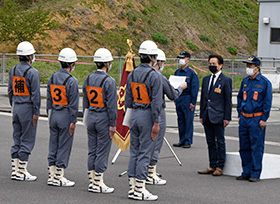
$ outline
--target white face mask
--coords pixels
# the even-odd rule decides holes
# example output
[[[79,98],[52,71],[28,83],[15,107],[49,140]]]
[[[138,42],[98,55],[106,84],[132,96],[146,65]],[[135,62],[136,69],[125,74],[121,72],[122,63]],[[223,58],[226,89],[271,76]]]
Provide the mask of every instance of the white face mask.
[[[73,72],[75,69],[75,65],[74,65],[71,70],[70,72]]]
[[[250,68],[247,67],[246,69],[246,73],[248,76],[252,76],[257,72],[253,71],[257,68],[255,67],[254,69]]]
[[[163,71],[164,67],[164,65],[162,64],[159,70],[161,73]]]
[[[107,67],[107,72],[109,72],[111,70],[112,66],[111,62],[109,66],[105,66]]]
[[[35,62],[36,58],[35,59],[35,55],[33,55],[33,59],[31,60],[31,64]]]
[[[179,59],[179,64],[182,66],[184,66],[186,63],[185,59]]]

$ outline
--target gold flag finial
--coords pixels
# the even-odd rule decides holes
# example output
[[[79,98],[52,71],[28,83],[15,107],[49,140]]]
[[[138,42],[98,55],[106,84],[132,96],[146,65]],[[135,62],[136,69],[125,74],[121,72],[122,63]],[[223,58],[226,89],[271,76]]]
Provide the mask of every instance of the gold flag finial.
[[[133,64],[133,60],[132,60],[135,55],[133,52],[132,47],[132,41],[128,39],[127,38],[127,43],[129,47],[129,50],[126,56],[126,71],[129,72],[130,72],[134,69]]]

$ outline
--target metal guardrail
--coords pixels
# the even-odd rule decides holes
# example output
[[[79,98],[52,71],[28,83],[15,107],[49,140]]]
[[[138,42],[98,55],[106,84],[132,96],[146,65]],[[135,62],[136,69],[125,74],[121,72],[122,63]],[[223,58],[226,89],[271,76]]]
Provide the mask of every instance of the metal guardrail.
[[[224,65],[223,70],[229,72],[234,83],[234,76],[237,75],[245,76],[245,64],[241,62],[249,55],[239,54],[237,59],[224,59]],[[10,53],[0,53],[1,67],[1,83],[3,84],[7,83],[7,68],[12,68],[8,64],[10,59],[17,60],[17,55]],[[114,56],[115,64],[117,60],[117,65],[118,73],[118,79],[120,83],[123,68],[125,59],[125,57],[121,56]],[[208,59],[204,59],[192,58],[191,63],[197,64],[201,68],[207,70],[208,64]],[[36,54],[36,58],[39,59],[41,58],[51,62],[56,62],[58,55],[42,54]],[[167,58],[167,61],[164,63],[168,66],[173,66],[174,71],[179,68],[178,62],[178,58]],[[262,58],[262,63],[265,64],[265,62],[271,63],[276,66],[278,64],[280,68],[280,59],[276,58]],[[78,58],[80,63],[83,63],[84,60],[87,65],[89,61],[93,64],[93,56],[83,56],[79,55]],[[135,61],[139,63],[140,60],[139,57],[134,57]]]

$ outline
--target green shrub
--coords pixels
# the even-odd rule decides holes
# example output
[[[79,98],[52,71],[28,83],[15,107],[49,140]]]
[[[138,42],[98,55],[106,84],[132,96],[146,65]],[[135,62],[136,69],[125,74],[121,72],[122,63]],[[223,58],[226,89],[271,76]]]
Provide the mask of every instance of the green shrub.
[[[96,26],[97,29],[102,30],[103,30],[103,26],[101,22],[102,21],[98,21],[97,25]]]
[[[165,37],[162,33],[158,32],[154,34],[152,34],[152,36],[153,40],[162,44],[168,44],[168,40],[167,37]]]
[[[238,53],[237,48],[236,48],[233,46],[229,46],[225,49],[227,49],[227,51],[233,55],[236,55]]]
[[[132,2],[130,2],[126,5],[128,8],[132,8],[133,5]]]
[[[201,34],[199,37],[201,41],[210,43],[212,46],[215,46],[216,44],[213,40],[208,37],[208,36]]]
[[[146,15],[148,14],[148,10],[147,9],[143,9],[142,12],[145,16]]]
[[[193,41],[188,40],[186,41],[188,48],[192,51],[196,51],[200,48],[192,42]]]
[[[132,18],[133,21],[136,21],[138,18],[137,14],[136,16],[135,14]]]
[[[200,40],[206,42],[210,41],[210,38],[208,36],[201,34],[200,36]]]

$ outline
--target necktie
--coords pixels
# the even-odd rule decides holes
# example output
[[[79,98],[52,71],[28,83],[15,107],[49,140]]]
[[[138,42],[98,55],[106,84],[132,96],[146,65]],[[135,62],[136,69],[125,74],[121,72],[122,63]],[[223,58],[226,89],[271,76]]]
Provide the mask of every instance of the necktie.
[[[214,82],[214,80],[216,76],[214,75],[213,74],[212,78],[209,90],[209,94],[211,90],[212,90]]]

